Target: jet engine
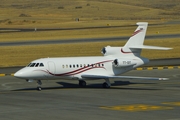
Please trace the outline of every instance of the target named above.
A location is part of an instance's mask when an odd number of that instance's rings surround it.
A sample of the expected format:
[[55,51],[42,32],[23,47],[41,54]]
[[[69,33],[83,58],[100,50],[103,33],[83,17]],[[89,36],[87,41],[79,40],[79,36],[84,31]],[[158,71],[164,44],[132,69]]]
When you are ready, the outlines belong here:
[[120,54],[120,51],[121,47],[114,47],[109,46],[102,48],[101,53],[105,56],[109,55],[113,55]]
[[136,64],[137,61],[130,59],[115,59],[112,64],[113,64],[114,67],[126,67],[136,65],[137,63]]

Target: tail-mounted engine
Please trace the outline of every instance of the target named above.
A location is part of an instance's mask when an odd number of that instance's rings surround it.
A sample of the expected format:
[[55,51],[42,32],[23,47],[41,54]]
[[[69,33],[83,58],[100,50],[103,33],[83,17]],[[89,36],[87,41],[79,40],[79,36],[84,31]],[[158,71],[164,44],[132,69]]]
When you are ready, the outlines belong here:
[[121,47],[114,47],[109,46],[102,48],[101,52],[104,56],[111,55],[115,55],[120,54],[120,51]]
[[115,59],[112,64],[113,64],[114,67],[126,67],[136,65],[136,61],[131,59]]

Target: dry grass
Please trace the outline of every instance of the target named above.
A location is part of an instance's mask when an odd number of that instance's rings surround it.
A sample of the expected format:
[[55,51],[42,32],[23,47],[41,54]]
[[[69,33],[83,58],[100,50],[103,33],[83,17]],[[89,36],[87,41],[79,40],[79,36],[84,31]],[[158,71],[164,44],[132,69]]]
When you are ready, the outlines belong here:
[[[53,0],[49,1],[45,0],[29,0],[25,2],[22,0],[1,0],[0,9],[0,24],[1,28],[37,28],[37,30],[40,28],[71,28],[82,27],[105,26],[109,25],[113,26],[128,25],[133,25],[137,22],[141,21],[145,21],[151,23],[162,23],[168,21],[175,20],[180,21],[180,5],[179,0],[157,0],[154,3],[150,0],[104,0],[70,0]],[[0,61],[0,66],[18,66],[25,65],[32,60],[39,58],[45,57],[68,56],[82,56],[101,55],[100,51],[103,46],[111,45],[114,46],[122,46],[126,41],[121,42],[117,42],[89,43],[73,44],[29,46],[22,46],[0,47],[1,55]],[[114,36],[129,36],[134,32],[135,27],[128,27],[126,28],[117,28],[99,29],[79,30],[57,31],[35,32],[4,33],[0,33],[0,42],[9,41],[18,41],[41,40],[45,40],[77,38],[109,37]],[[180,50],[179,43],[178,39],[167,39],[163,40],[158,40],[146,41],[147,44],[163,46],[169,46],[175,49],[168,51],[157,51],[153,50],[149,51],[143,50],[143,56],[151,58],[180,57],[178,53]],[[178,24],[167,24],[169,25],[152,26],[148,28],[147,35],[162,34],[179,33],[180,25]],[[80,19],[80,22],[75,21],[76,17]],[[23,17],[19,17],[23,14],[26,15]]]
[[[0,11],[0,20],[2,20],[0,24],[7,27],[29,27],[33,28],[38,27],[36,28],[49,27],[57,27],[58,24],[61,27],[69,27],[73,21],[74,22],[76,18],[80,18],[80,21],[91,21],[92,23],[96,23],[96,21],[107,20],[122,20],[126,21],[133,20],[139,20],[137,21],[143,20],[150,21],[155,20],[157,21],[162,20],[166,20],[179,19],[180,4],[178,0],[174,0],[170,4],[169,0],[163,0],[163,2],[160,0],[156,0],[156,2],[152,2],[151,0],[135,0],[137,1],[132,0],[126,1],[128,0],[91,0],[93,1],[85,0],[76,0],[72,1],[66,0],[52,0],[54,1],[40,0],[36,1],[32,0],[24,2],[24,0],[1,0]],[[22,14],[28,15],[26,17],[18,17]],[[78,25],[74,24],[71,27]],[[61,7],[63,9],[57,9]]]
[[[27,64],[32,60],[47,57],[58,57],[77,56],[101,56],[101,48],[108,45],[113,46],[122,46],[124,45],[126,41],[119,41],[115,42],[103,42],[89,43],[69,44],[46,45],[32,46],[20,46],[4,47],[0,47],[1,55],[0,62],[1,60],[0,66],[6,67],[9,66],[23,66]],[[163,40],[148,40],[144,43],[147,44],[151,45],[162,46],[172,47],[175,49],[167,51],[149,50],[143,50],[142,55],[142,56],[147,57],[151,59],[158,58],[169,58],[180,57],[180,55],[178,51],[180,51],[180,48],[177,43],[178,39],[167,39]]]

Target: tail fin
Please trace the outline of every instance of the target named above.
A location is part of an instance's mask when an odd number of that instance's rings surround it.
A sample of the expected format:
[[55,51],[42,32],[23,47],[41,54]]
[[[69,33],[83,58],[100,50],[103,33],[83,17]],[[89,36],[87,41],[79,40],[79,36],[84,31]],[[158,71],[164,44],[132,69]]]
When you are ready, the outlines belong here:
[[172,48],[161,47],[151,46],[143,45],[145,37],[148,24],[147,22],[138,22],[137,24],[138,26],[136,30],[134,32],[130,38],[127,42],[122,49],[124,51],[122,52],[129,53],[127,52],[132,53],[133,53],[137,56],[140,56],[141,50],[144,49],[153,49],[164,50],[168,50]]

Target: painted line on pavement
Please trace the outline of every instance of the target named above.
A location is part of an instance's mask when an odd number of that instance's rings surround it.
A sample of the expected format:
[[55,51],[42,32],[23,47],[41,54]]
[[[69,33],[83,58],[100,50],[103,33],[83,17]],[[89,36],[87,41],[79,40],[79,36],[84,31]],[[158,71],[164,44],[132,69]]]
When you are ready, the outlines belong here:
[[133,104],[131,105],[125,105],[111,106],[104,106],[100,107],[101,109],[114,110],[120,111],[133,112],[148,111],[160,110],[164,110],[173,109],[173,107],[165,106],[154,105],[140,104]]
[[128,112],[135,112],[148,111],[163,110],[170,110],[174,109],[178,107],[180,107],[180,101],[177,101],[173,102],[165,102],[159,103],[162,105],[158,105],[142,104],[135,104],[123,105],[107,106],[101,106],[98,108],[109,110],[123,111]]
[[12,74],[8,74],[2,73],[1,72],[0,77],[9,76],[14,76],[13,72]]
[[134,69],[137,70],[152,70],[157,69],[157,70],[170,69],[180,69],[180,66],[165,66],[161,67],[141,67]]

